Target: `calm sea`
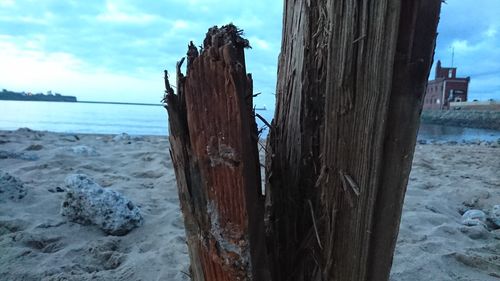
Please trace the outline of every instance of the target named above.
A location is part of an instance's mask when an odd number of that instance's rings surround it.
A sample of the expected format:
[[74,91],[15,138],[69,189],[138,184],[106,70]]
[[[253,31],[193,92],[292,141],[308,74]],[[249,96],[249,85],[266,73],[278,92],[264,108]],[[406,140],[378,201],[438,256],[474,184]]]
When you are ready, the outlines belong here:
[[[163,106],[145,105],[81,103],[49,102],[27,101],[0,101],[0,130],[14,130],[22,127],[26,127],[36,130],[44,130],[58,132],[112,134],[127,133],[133,135],[167,135],[168,129],[167,112]],[[267,110],[257,112],[269,121],[272,117],[272,112]]]
[[[36,130],[44,130],[58,132],[87,133],[118,134],[123,132],[133,135],[167,135],[168,131],[166,110],[162,106],[107,104],[75,103],[49,102],[9,101],[0,101],[0,130],[14,130],[22,127],[26,127]],[[432,141],[461,141],[480,140],[495,141],[500,139],[500,131],[423,124],[420,129],[418,139]],[[273,118],[273,112],[269,110],[258,110],[259,114],[269,121]],[[263,126],[262,122],[258,121],[259,127]]]

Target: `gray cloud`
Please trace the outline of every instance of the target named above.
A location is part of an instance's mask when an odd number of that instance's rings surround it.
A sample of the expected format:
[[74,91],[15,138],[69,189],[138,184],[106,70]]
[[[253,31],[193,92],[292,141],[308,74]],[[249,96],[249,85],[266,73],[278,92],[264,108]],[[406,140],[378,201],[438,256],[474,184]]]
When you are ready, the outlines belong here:
[[[185,54],[187,43],[192,40],[199,45],[208,27],[232,22],[244,30],[254,48],[247,52],[248,70],[253,73],[255,90],[263,92],[256,102],[272,106],[274,98],[277,58],[281,44],[282,1],[256,0],[252,1],[208,0],[134,1],[130,0],[114,1],[91,0],[85,1],[66,1],[52,0],[40,1],[20,0],[6,3],[0,10],[0,41],[7,40],[21,49],[34,50],[45,53],[66,53],[85,63],[88,68],[81,71],[91,72],[95,69],[105,70],[109,72],[148,78],[159,76],[164,68],[173,71],[175,62]],[[500,85],[498,77],[500,68],[499,34],[500,20],[496,15],[500,9],[500,0],[448,0],[443,9],[439,29],[435,60],[441,59],[445,65],[451,63],[451,48],[455,46],[455,65],[459,67],[459,74],[472,77],[471,94],[480,97],[500,97]]]
[[[249,71],[255,72],[254,77],[256,90],[269,92],[274,91],[276,62],[281,34],[281,3],[269,4],[262,1],[243,3],[236,1],[150,1],[146,2],[126,1],[41,1],[37,2],[20,0],[14,5],[0,11],[0,34],[11,36],[10,40],[20,48],[34,49],[46,53],[67,53],[84,62],[90,67],[86,72],[91,72],[92,68],[101,69],[120,74],[128,74],[133,73],[136,77],[156,75],[164,68],[172,70],[177,60],[184,56],[187,44],[191,40],[200,43],[208,27],[233,22],[245,30],[247,36],[255,38],[261,44],[256,44],[254,49],[248,51],[249,61]],[[271,98],[267,103],[272,103],[275,98]]]
[[470,99],[484,99],[493,98],[500,99],[500,48],[500,19],[497,14],[500,10],[500,1],[494,0],[484,0],[480,1],[466,0],[448,0],[447,4],[443,4],[441,18],[438,29],[439,33],[435,56],[435,62],[439,59],[446,65],[451,65],[452,55],[454,49],[454,66],[458,67],[458,74],[461,76],[471,76],[470,93]]

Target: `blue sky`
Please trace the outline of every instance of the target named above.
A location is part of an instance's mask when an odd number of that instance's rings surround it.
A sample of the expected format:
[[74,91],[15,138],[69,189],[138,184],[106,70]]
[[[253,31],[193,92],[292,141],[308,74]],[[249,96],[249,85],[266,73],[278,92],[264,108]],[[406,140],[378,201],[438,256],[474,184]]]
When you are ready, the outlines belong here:
[[[208,27],[232,22],[243,29],[253,48],[247,51],[247,70],[253,74],[255,92],[263,92],[256,100],[257,105],[273,106],[274,102],[277,58],[281,42],[282,1],[272,0],[235,1],[229,0],[112,1],[46,0],[0,0],[0,88],[22,91],[43,92],[50,90],[65,94],[78,96],[80,100],[91,100],[137,102],[159,102],[163,93],[163,68],[173,72],[175,64],[185,53],[187,43],[192,40],[199,45]],[[471,76],[470,98],[484,99],[493,98],[500,99],[500,19],[497,15],[500,11],[500,0],[448,0],[442,10],[435,60],[441,59],[445,67],[451,65],[451,54],[454,47],[454,65],[459,67],[458,72],[459,76]]]

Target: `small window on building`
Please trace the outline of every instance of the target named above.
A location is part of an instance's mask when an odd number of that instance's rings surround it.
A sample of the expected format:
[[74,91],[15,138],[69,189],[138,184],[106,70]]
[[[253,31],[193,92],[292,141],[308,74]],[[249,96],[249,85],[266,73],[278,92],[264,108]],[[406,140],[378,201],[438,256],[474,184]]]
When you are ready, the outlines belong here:
[[448,73],[448,78],[452,78],[453,71],[451,68]]
[[438,104],[440,104],[440,99],[437,99],[436,102]]

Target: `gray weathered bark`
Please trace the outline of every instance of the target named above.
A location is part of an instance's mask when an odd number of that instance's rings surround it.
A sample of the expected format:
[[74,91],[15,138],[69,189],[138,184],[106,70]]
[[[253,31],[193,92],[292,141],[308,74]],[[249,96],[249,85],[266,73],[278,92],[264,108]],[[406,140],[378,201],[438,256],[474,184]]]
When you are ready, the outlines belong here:
[[269,140],[266,196],[266,216],[268,244],[272,258],[273,280],[388,280],[400,219],[403,200],[412,160],[425,86],[432,60],[441,0],[402,1],[398,0],[371,1],[367,0],[305,1],[287,0],[285,4],[285,12],[282,47],[279,64],[276,113]]

